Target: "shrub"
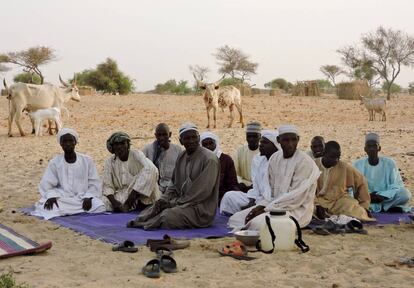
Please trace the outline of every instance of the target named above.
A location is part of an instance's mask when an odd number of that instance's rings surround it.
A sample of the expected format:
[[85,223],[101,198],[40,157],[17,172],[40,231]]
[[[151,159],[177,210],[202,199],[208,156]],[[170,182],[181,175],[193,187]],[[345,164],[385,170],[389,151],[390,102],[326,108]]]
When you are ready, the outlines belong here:
[[14,76],[13,80],[16,84],[17,82],[26,83],[37,84],[41,84],[41,77],[36,74],[29,73],[27,72],[22,72],[24,73],[20,73]]

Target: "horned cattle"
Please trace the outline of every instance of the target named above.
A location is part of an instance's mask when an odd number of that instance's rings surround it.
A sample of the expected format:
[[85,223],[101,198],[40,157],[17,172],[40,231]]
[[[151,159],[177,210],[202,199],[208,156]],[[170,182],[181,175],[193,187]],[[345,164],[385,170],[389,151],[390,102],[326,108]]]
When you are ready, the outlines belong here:
[[229,107],[230,115],[230,121],[228,126],[229,128],[232,126],[234,119],[234,108],[236,108],[240,116],[239,120],[243,128],[244,126],[242,111],[242,107],[241,96],[239,89],[231,85],[225,86],[220,87],[220,84],[223,79],[213,83],[205,83],[197,79],[195,75],[193,74],[194,77],[197,82],[198,87],[204,90],[203,98],[206,108],[208,124],[207,123],[207,128],[210,128],[210,110],[213,109],[214,128],[216,128],[216,113],[219,107],[224,111],[224,108]]
[[382,98],[369,98],[362,96],[360,96],[361,101],[360,105],[364,104],[369,113],[369,121],[374,121],[375,119],[375,113],[379,113],[382,121],[386,121],[386,99]]
[[[76,85],[76,79],[70,84],[68,84],[62,80],[59,75],[59,80],[64,87],[62,88],[49,84],[38,85],[21,83],[16,83],[8,87],[5,80],[3,80],[4,86],[8,93],[9,107],[8,130],[8,135],[12,137],[12,125],[14,118],[21,136],[26,136],[20,124],[23,110],[28,109],[33,112],[39,109],[44,109],[54,107],[62,109],[64,103],[70,100],[80,101],[80,97],[78,93],[78,89]],[[34,124],[32,121],[33,127],[34,129]]]

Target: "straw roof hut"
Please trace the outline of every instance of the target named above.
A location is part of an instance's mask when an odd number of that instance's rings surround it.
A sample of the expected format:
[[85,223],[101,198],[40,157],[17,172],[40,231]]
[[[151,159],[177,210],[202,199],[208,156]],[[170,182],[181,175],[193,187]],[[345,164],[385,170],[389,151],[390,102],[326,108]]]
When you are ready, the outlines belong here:
[[270,89],[264,89],[256,88],[252,88],[252,95],[270,95]]
[[292,89],[292,96],[320,96],[320,92],[318,82],[316,81],[298,81],[294,87]]
[[88,95],[92,95],[96,93],[96,89],[92,87],[88,86],[78,86],[79,91],[79,95],[82,96]]
[[280,89],[270,89],[270,94],[268,95],[273,96],[281,96],[282,94],[282,90]]
[[355,81],[349,82],[344,82],[337,84],[337,94],[339,99],[356,100],[360,99],[360,95],[363,96],[367,96],[371,94],[371,89],[366,80],[356,80]]
[[252,87],[251,89],[250,85],[244,83],[240,83],[235,85],[234,86],[240,90],[241,96],[251,96],[252,94]]

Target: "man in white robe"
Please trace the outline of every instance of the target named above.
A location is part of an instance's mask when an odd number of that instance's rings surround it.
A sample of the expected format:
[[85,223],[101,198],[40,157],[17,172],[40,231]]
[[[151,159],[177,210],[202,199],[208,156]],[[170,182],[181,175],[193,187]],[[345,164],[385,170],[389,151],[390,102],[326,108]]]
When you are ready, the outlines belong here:
[[233,156],[236,171],[239,184],[240,190],[246,192],[251,188],[252,184],[251,169],[252,161],[254,156],[259,154],[259,143],[261,135],[260,133],[262,129],[260,122],[251,122],[246,125],[246,138],[247,144],[238,147],[236,151]]
[[228,215],[232,215],[237,212],[255,205],[257,201],[261,201],[264,194],[269,193],[265,191],[270,189],[267,170],[270,157],[276,152],[281,149],[277,140],[278,133],[277,130],[263,130],[261,133],[261,138],[259,146],[260,154],[255,156],[252,163],[252,173],[253,188],[248,191],[247,193],[239,191],[228,191],[224,196],[220,205],[220,213]]
[[155,166],[141,151],[130,149],[130,138],[126,133],[120,132],[114,132],[107,141],[107,148],[109,152],[113,154],[105,161],[103,181],[103,198],[107,211],[120,212],[127,212],[136,209],[139,205],[144,206],[152,204],[161,197],[157,182],[158,178],[158,170]]
[[35,209],[31,214],[35,216],[40,216],[47,220],[55,217],[76,214],[84,212],[91,213],[105,212],[105,207],[101,199],[102,193],[102,183],[97,172],[95,164],[91,157],[74,151],[78,140],[78,135],[74,130],[67,128],[62,128],[57,135],[57,140],[65,154],[54,157],[49,163],[39,185],[39,191],[41,195],[41,199],[35,204]]
[[320,172],[314,161],[305,153],[297,150],[299,139],[298,129],[293,125],[282,125],[278,130],[279,132],[278,141],[283,149],[273,154],[269,161],[268,169],[270,189],[264,191],[269,193],[265,193],[261,201],[256,202],[256,206],[243,210],[233,215],[229,220],[229,227],[237,229],[245,228],[253,230],[259,230],[264,223],[266,214],[267,216],[271,210],[283,210],[296,219],[301,227],[308,225],[312,218],[314,206],[314,199],[317,182]]
[[159,180],[158,178],[159,189],[161,193],[164,193],[171,181],[172,176],[176,161],[178,157],[183,150],[180,145],[170,143],[171,132],[167,124],[161,123],[157,125],[154,136],[155,135],[156,139],[153,143],[145,145],[142,151],[146,157],[152,161],[159,171]]

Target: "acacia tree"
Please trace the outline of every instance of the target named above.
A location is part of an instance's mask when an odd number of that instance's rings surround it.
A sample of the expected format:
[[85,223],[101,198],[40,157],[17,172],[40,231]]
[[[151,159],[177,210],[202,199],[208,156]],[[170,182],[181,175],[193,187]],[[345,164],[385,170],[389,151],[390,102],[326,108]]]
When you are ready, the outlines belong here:
[[247,55],[239,49],[235,48],[226,45],[221,47],[217,48],[217,53],[213,54],[218,62],[219,68],[219,73],[229,76],[234,79],[239,78],[243,84],[243,82],[250,79],[250,75],[255,74],[259,63],[252,62],[248,59],[251,57]]
[[195,65],[195,66],[190,65],[189,68],[190,72],[194,74],[197,78],[199,81],[203,81],[206,77],[210,70],[208,67],[204,66]]
[[320,70],[328,79],[334,85],[332,86],[336,86],[336,83],[335,78],[340,75],[344,73],[344,72],[339,66],[333,65],[325,65],[321,66]]
[[414,38],[406,33],[400,30],[387,29],[381,26],[375,31],[365,34],[361,37],[361,46],[348,46],[338,50],[341,55],[345,65],[353,69],[359,67],[368,66],[386,82],[387,99],[390,101],[392,85],[399,74],[402,66],[410,66],[414,65]]
[[23,71],[29,73],[34,73],[38,75],[41,80],[42,85],[44,81],[44,77],[39,67],[40,66],[46,64],[57,59],[54,51],[52,48],[44,46],[39,46],[37,47],[32,47],[22,51],[14,52],[9,52],[0,54],[0,63],[8,63],[23,67]]

